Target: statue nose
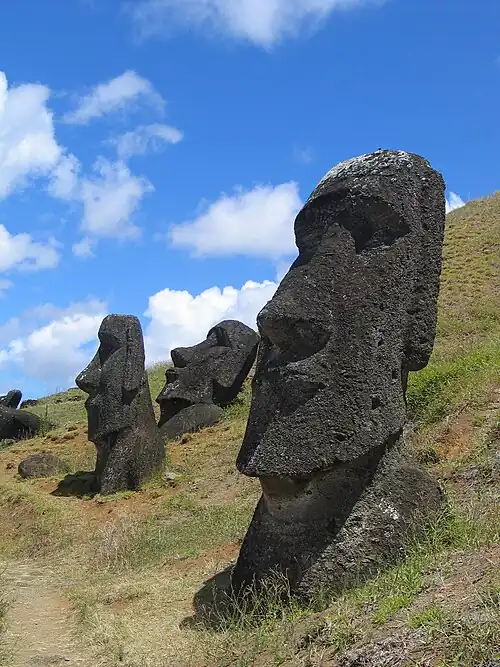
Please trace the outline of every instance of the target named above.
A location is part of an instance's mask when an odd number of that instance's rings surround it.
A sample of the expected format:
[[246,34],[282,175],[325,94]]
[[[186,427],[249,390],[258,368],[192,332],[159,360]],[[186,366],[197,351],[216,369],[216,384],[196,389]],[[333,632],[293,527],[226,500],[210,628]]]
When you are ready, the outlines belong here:
[[98,390],[100,382],[100,375],[101,369],[93,360],[86,369],[79,374],[76,379],[76,385],[83,391],[88,394],[94,393]]

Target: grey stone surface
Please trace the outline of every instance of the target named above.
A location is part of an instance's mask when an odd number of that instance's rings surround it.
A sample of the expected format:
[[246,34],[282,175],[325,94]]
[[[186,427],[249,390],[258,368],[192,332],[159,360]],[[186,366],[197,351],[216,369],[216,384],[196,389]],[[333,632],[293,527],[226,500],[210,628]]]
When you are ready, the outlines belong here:
[[[162,413],[158,425],[164,437],[168,439],[215,423],[215,418],[220,412],[216,407],[222,408],[230,404],[237,396],[255,360],[259,341],[259,335],[249,327],[238,321],[228,320],[220,323],[209,331],[206,339],[193,347],[173,349],[171,353],[174,366],[166,369],[166,384],[157,398]],[[176,419],[169,427],[168,422],[172,419]],[[181,427],[188,429],[180,432]],[[181,415],[188,408],[188,413]]]
[[194,404],[183,409],[163,424],[160,428],[160,433],[166,442],[179,438],[184,434],[196,432],[203,428],[216,424],[220,419],[222,412],[222,408],[213,404]]
[[23,478],[48,477],[55,476],[67,472],[69,467],[66,462],[54,455],[48,452],[41,452],[32,455],[21,461],[18,467],[18,473]]
[[41,428],[41,421],[38,416],[23,410],[19,410],[6,407],[0,406],[0,440],[8,439],[19,440],[31,437],[37,434]]
[[135,316],[109,315],[103,320],[99,332],[100,348],[90,364],[76,379],[77,386],[89,395],[86,404],[88,419],[88,437],[97,447],[96,480],[96,489],[104,494],[136,488],[162,466],[164,455],[164,446],[156,426],[145,366],[143,336],[139,320]]
[[444,179],[420,156],[397,151],[380,151],[347,161],[330,171],[316,188],[294,222],[299,255],[273,297],[257,317],[261,341],[254,380],[251,410],[237,465],[241,473],[260,478],[263,492],[232,576],[236,589],[263,579],[276,569],[286,574],[294,591],[310,598],[319,588],[340,589],[351,580],[366,577],[375,567],[398,556],[409,533],[417,529],[439,507],[443,497],[437,484],[405,453],[403,433],[406,416],[405,392],[409,372],[422,369],[428,362],[434,344],[445,215]]
[[0,396],[0,406],[6,407],[14,409],[17,409],[22,399],[22,391],[15,389],[10,391],[4,396]]

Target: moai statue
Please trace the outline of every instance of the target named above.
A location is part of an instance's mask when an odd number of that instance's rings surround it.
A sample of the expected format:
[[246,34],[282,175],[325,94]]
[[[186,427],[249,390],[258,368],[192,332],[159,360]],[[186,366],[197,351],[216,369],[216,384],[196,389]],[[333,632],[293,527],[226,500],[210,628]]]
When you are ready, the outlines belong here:
[[294,222],[299,255],[272,299],[257,316],[261,337],[250,414],[237,466],[241,473],[261,479],[262,494],[233,572],[232,584],[236,590],[261,582],[275,570],[287,576],[292,591],[309,599],[320,590],[339,590],[397,557],[409,536],[424,525],[443,502],[439,485],[405,452],[403,433],[406,415],[405,391],[409,372],[426,367],[434,344],[445,215],[444,181],[423,157],[399,151],[380,151],[342,163],[330,171],[317,186]]
[[171,355],[174,366],[166,370],[166,384],[157,399],[161,409],[161,417],[158,425],[163,438],[167,441],[215,423],[220,419],[222,408],[230,404],[237,396],[255,360],[259,341],[259,335],[249,327],[238,321],[228,320],[220,323],[209,331],[205,340],[193,347],[172,349]]
[[86,404],[88,419],[88,438],[96,444],[97,452],[95,490],[103,494],[108,494],[123,490],[135,489],[163,465],[164,446],[157,429],[145,366],[145,357],[142,331],[139,320],[135,316],[109,315],[103,321],[99,330],[100,346],[96,355],[87,367],[76,379],[77,386],[89,395]]
[[42,429],[42,423],[40,418],[36,415],[29,412],[0,405],[0,440],[20,440],[29,438],[35,436]]
[[13,409],[17,409],[22,399],[22,392],[16,389],[15,390],[11,390],[4,396],[0,396],[0,406],[9,408]]

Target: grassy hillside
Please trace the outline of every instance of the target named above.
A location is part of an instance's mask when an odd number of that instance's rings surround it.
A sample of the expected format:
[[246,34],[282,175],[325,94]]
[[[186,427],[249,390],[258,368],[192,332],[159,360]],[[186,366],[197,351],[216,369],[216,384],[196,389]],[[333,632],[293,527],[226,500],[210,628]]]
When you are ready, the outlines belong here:
[[[16,476],[17,463],[27,454],[44,449],[62,456],[74,472],[93,468],[95,447],[87,442],[84,395],[76,389],[44,399],[33,409],[56,425],[41,437],[0,450],[0,558],[3,562],[0,605],[0,665],[70,664],[109,667],[267,667],[444,666],[493,667],[500,644],[500,520],[498,491],[500,479],[500,194],[472,203],[448,216],[437,344],[430,366],[411,378],[408,395],[413,431],[410,444],[417,457],[440,479],[448,492],[449,506],[420,542],[412,544],[405,561],[364,585],[331,600],[325,610],[299,608],[293,601],[277,604],[270,590],[267,609],[240,608],[228,616],[215,612],[208,623],[194,613],[193,598],[205,583],[233,562],[259,496],[259,484],[236,473],[234,463],[244,431],[249,401],[249,386],[218,426],[184,437],[170,446],[165,467],[177,476],[159,476],[138,493],[125,493],[110,497],[77,498],[54,495],[59,479],[23,481]],[[162,387],[163,367],[151,369],[150,379],[153,398]]]

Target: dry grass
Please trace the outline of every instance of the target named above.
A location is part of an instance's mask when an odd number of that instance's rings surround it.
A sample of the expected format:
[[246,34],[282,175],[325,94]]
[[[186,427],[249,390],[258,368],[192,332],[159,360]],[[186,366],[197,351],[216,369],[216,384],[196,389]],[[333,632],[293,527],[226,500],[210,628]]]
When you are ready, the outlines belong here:
[[[170,444],[166,467],[179,475],[173,483],[159,476],[138,492],[82,499],[52,495],[59,479],[23,481],[16,477],[17,464],[27,454],[45,449],[65,458],[73,472],[93,468],[95,448],[87,442],[83,394],[76,389],[41,400],[33,410],[56,425],[48,433],[0,451],[0,555],[13,569],[22,560],[47,573],[47,585],[56,586],[72,603],[84,645],[97,647],[93,664],[105,667],[309,667],[402,666],[485,667],[499,657],[498,488],[500,477],[500,195],[472,203],[448,216],[438,338],[431,365],[411,380],[408,397],[415,428],[411,442],[417,457],[445,484],[451,505],[421,541],[412,545],[404,561],[366,583],[332,600],[321,599],[326,608],[301,608],[276,585],[261,599],[213,608],[210,624],[194,613],[193,600],[204,584],[234,561],[259,494],[259,484],[236,473],[234,462],[243,436],[250,397],[248,384],[238,402],[227,408],[220,424]],[[151,393],[154,399],[163,385],[165,364],[149,369]],[[10,615],[0,599],[0,618]]]

